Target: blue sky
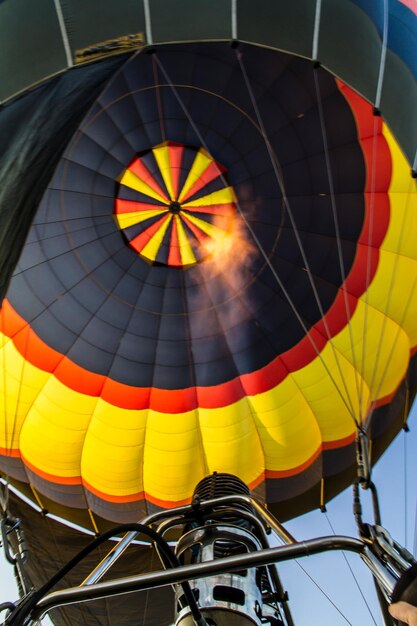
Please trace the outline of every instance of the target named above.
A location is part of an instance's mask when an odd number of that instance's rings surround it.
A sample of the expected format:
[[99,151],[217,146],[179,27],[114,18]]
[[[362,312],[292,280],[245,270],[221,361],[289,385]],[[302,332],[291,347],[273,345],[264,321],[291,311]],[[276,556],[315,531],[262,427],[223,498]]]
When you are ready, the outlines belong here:
[[[338,553],[330,553],[301,559],[297,562],[280,564],[280,572],[283,583],[289,594],[291,608],[296,626],[368,626],[383,625],[371,577],[366,567],[357,556]],[[417,406],[414,405],[409,422],[410,433],[401,432],[374,469],[373,478],[379,490],[383,526],[412,552],[414,547],[415,523],[417,496]],[[352,496],[350,488],[328,504],[326,514],[316,511],[292,520],[287,526],[298,540],[332,534],[331,524],[337,534],[356,536],[356,529],[352,512]],[[0,602],[17,598],[11,566],[7,565],[1,553],[0,564]],[[371,521],[371,516],[367,514],[367,494],[363,493],[365,508],[364,519]],[[51,624],[46,618],[42,624]]]

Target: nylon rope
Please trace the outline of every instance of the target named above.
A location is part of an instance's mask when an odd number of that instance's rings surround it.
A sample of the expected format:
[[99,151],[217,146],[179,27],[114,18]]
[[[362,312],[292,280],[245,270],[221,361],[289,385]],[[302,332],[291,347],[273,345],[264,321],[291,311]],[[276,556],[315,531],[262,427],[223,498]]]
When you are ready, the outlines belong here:
[[[197,404],[196,414],[197,412],[196,427],[198,435],[198,445],[200,450],[201,458],[203,462],[205,474],[210,474],[210,470],[204,445],[204,439],[201,426],[200,413]],[[193,356],[191,333],[189,324],[185,324],[186,340],[190,374],[195,390],[197,388],[196,384],[195,363]],[[185,282],[183,273],[181,273],[181,289],[184,309],[189,317],[188,301],[185,294]],[[197,400],[197,391],[195,391],[196,397]]]
[[72,67],[74,63],[73,62],[72,54],[67,31],[65,21],[61,4],[59,0],[54,0],[54,3],[60,30],[67,63],[67,67]]
[[[356,426],[358,426],[350,396],[341,368],[340,364],[327,322],[322,305],[300,235],[285,189],[285,185],[274,153],[266,132],[260,111],[247,74],[243,61],[242,55],[236,50],[237,57],[258,123],[266,146],[268,151],[273,169],[279,186],[281,191],[285,208],[290,219],[291,225],[304,263],[315,300],[318,307],[327,336],[328,341],[331,347],[346,395],[346,400],[344,397],[341,390],[332,376],[332,380],[336,388],[351,416]],[[330,374],[327,366],[326,371]],[[349,401],[350,407],[346,406]]]
[[[147,621],[149,606],[149,602],[150,592],[149,590],[145,592],[145,600],[144,613],[144,617],[143,624],[146,625]],[[153,571],[155,556],[155,546],[151,546],[151,556],[150,571]]]
[[366,263],[365,284],[364,305],[365,303],[362,337],[362,343],[363,345],[360,371],[361,381],[359,395],[361,399],[363,395],[364,375],[367,347],[366,340],[368,319],[369,295],[368,289],[371,281],[371,257],[372,249],[371,245],[372,241],[374,224],[375,200],[376,166],[376,152],[378,129],[378,121],[375,116],[373,125],[372,146],[371,175],[370,206],[370,221],[368,233]]
[[[3,424],[4,434],[5,454],[7,458],[8,444],[7,421],[6,417],[7,415],[7,387],[6,364],[6,346],[9,340],[5,337],[5,330],[4,311],[3,311],[0,318],[1,320],[1,340],[2,344],[1,348],[2,354],[1,353],[2,366],[3,400],[3,410],[4,422]],[[7,486],[9,483],[9,467],[7,462],[6,466],[6,470],[0,472],[4,475]]]
[[[30,333],[29,324],[26,323],[24,327],[21,332],[25,332],[26,334],[24,342],[23,356],[21,368],[20,373],[18,376],[18,387],[13,416],[11,437],[10,440],[10,457],[12,457],[13,445],[16,434],[18,417],[19,408],[22,391],[24,382],[24,378],[25,368],[28,350]],[[26,470],[25,468],[26,476],[27,474]]]
[[318,56],[319,39],[321,19],[321,14],[322,0],[316,0],[315,14],[314,25],[313,39],[312,48],[312,60],[317,62]]
[[415,558],[417,555],[417,499],[416,497],[416,502],[414,516],[414,528],[413,547],[413,554]]
[[301,564],[298,560],[294,560],[303,572],[324,596],[328,601],[336,610],[346,622],[348,625],[353,626],[353,625],[348,619],[337,605],[311,575]]
[[[55,552],[58,556],[58,562],[56,562],[55,567],[58,569],[61,563],[65,562],[63,559],[63,557],[59,543],[56,534],[53,529],[53,525],[47,514],[44,517],[44,518],[49,529],[49,534],[52,539],[55,546]],[[71,626],[71,622],[69,617],[66,613],[65,609],[62,607],[60,610],[61,617],[63,617],[65,622],[70,626]],[[82,613],[83,620],[85,625],[84,613]],[[38,563],[42,564],[42,560],[38,559]],[[53,560],[54,555],[52,555]]]
[[403,432],[403,465],[404,487],[404,546],[407,548],[409,544],[408,539],[408,518],[407,520],[408,512],[408,482],[407,478],[408,462],[407,434],[407,433],[404,429]]
[[151,17],[149,0],[143,0],[145,19],[146,36],[147,42],[150,45],[154,44],[153,43],[153,38],[152,34]]
[[[288,292],[285,288],[260,242],[245,216],[238,202],[237,207],[240,215],[271,272],[273,276],[286,298],[293,312],[305,333],[315,352],[333,383],[339,395],[349,414],[352,418],[357,428],[358,424],[346,400],[338,386],[315,342],[307,328]],[[186,117],[203,147],[209,152],[208,148],[201,134],[181,98],[175,85],[171,80],[160,59],[157,56],[157,62],[168,84],[171,88]],[[219,174],[225,185],[228,185],[223,175]],[[262,133],[262,129],[258,130]]]
[[[348,568],[358,590],[365,604],[371,618],[375,625],[377,626],[377,623],[371,609],[361,588],[359,582],[347,557],[345,551],[341,551],[341,555],[342,555]],[[336,536],[335,530],[326,510],[324,513],[329,526],[334,536]]]
[[237,10],[237,0],[231,0],[231,30],[232,38],[233,40],[237,40],[238,36],[238,31]]
[[[11,456],[13,448],[13,443],[16,435],[19,407],[24,381],[24,375],[27,359],[29,339],[30,337],[30,325],[27,323],[23,332],[26,332],[21,369],[18,379],[17,395],[14,410],[11,435],[10,440],[10,444],[7,443],[7,422],[6,418],[7,414],[7,402],[6,398],[7,394],[7,370],[6,361],[5,348],[3,345],[3,370],[4,392],[5,418],[4,423],[6,447],[6,455]],[[34,397],[27,412],[28,412],[35,402],[41,390],[40,388]],[[26,475],[29,483],[31,482],[26,470],[26,466],[23,464]],[[40,233],[39,241],[40,245],[43,240],[42,236]],[[15,276],[20,274],[20,272],[15,270],[13,275]],[[42,226],[46,226],[49,222],[45,222]],[[38,231],[42,231],[40,227]],[[1,331],[5,331],[3,327]],[[9,478],[9,474],[7,474],[7,478]],[[68,236],[68,230],[66,229],[67,234]],[[46,310],[48,306],[43,309]],[[43,312],[41,311],[38,315],[39,315]],[[2,324],[3,322],[3,315],[2,317]],[[50,210],[48,205],[48,211]]]
[[[319,78],[317,71],[313,72],[317,100],[323,144],[326,166],[332,211],[335,230],[335,237],[337,245],[339,264],[342,280],[344,286],[346,279],[346,275],[344,267],[339,224],[336,203],[333,175],[330,158],[327,133],[324,117],[323,104]],[[348,324],[347,324],[352,353],[353,365],[355,372],[355,381],[357,389],[359,409],[361,412],[362,402],[361,394],[359,392],[358,369],[352,329],[351,324],[351,313],[346,289],[342,287],[343,297]],[[345,386],[345,392],[349,395],[348,391]],[[359,424],[361,421],[361,415],[359,415]]]
[[383,0],[383,32],[382,37],[381,52],[379,72],[376,92],[375,101],[375,106],[378,110],[380,108],[382,89],[384,78],[386,58],[387,51],[388,33],[389,14],[388,11],[388,0]]
[[[105,610],[105,615],[107,623],[107,626],[112,626],[111,613],[111,599],[110,597],[106,597],[102,600],[104,600]],[[105,549],[105,544],[100,544],[98,547],[98,553],[100,561],[101,563],[105,557],[106,557],[108,553],[108,549]]]
[[[385,380],[393,353],[395,349],[397,339],[403,330],[402,326],[409,311],[412,302],[413,294],[417,286],[417,275],[414,280],[407,299],[400,320],[392,320],[397,324],[397,328],[391,344],[391,348],[387,356],[384,369],[381,376],[378,387],[376,391],[374,400],[369,402],[368,412],[368,417],[366,421],[365,428],[370,426],[372,415],[377,403],[380,391]],[[395,281],[399,260],[398,249],[397,249],[395,261],[392,269],[389,288],[390,292],[386,304],[383,316],[388,317],[388,307],[391,300],[391,292]],[[410,179],[409,188],[407,194],[407,203],[400,229],[400,236],[398,242],[399,247],[406,231],[405,224],[405,217],[408,211],[408,207],[411,196],[411,190],[414,185],[413,179]],[[375,372],[380,359],[381,336],[378,347],[377,358],[375,362]],[[385,330],[385,323],[383,327]]]
[[154,79],[154,86],[156,94],[157,105],[159,121],[161,135],[162,139],[162,143],[166,142],[166,131],[164,122],[163,105],[158,77],[158,67],[155,61],[154,55],[152,55],[152,67]]

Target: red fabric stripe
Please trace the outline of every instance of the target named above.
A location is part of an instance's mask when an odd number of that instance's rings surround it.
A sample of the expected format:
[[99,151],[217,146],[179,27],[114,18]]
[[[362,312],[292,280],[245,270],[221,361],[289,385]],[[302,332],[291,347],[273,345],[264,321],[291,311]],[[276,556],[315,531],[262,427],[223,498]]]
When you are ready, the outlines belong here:
[[209,238],[208,235],[201,230],[190,221],[189,220],[186,215],[185,215],[182,211],[181,216],[183,220],[192,233],[193,233],[197,240],[203,243]]
[[368,193],[365,196],[366,208],[364,224],[362,230],[359,240],[360,244],[372,246],[379,249],[385,237],[388,227],[390,219],[390,203],[388,195],[384,192],[375,194],[372,199],[372,194]]
[[182,262],[181,257],[178,236],[176,219],[173,219],[172,222],[171,236],[170,243],[170,247],[168,260],[168,264],[172,266],[182,266]]
[[179,194],[179,183],[181,172],[181,165],[184,147],[170,144],[168,146],[170,167],[171,171],[171,175],[174,193],[174,198],[177,199]]
[[139,157],[129,166],[128,170],[135,174],[138,178],[144,182],[157,193],[163,197],[169,205],[170,200],[167,195],[163,190],[158,183],[153,177],[146,166]]
[[182,200],[182,202],[185,202],[200,190],[218,177],[225,172],[225,168],[218,163],[214,161],[212,161],[200,176],[194,183],[189,190]]
[[159,204],[157,205],[155,204],[124,200],[117,197],[116,202],[116,207],[115,214],[123,214],[141,211],[158,210],[163,210],[168,208],[168,205]]
[[[238,400],[246,394],[251,395],[267,391],[281,382],[289,372],[298,370],[316,358],[316,351],[309,340],[311,336],[319,352],[327,343],[327,331],[323,320],[319,321],[299,343],[286,353],[278,357],[258,371],[246,374],[214,387],[168,390],[133,388],[104,377],[86,372],[81,375],[81,368],[46,345],[30,330],[26,328],[26,323],[16,314],[6,300],[3,304],[2,323],[5,335],[13,338],[18,349],[29,361],[47,371],[53,371],[63,383],[76,390],[80,387],[85,394],[96,395],[101,392],[102,398],[114,405],[126,408],[145,409],[149,407],[157,411],[175,413],[194,409],[198,406],[210,408],[225,406]],[[373,278],[377,267],[379,254],[378,247],[383,239],[389,222],[389,201],[387,195],[381,191],[374,201],[378,201],[378,222],[370,227],[370,194],[366,194],[366,217],[355,260],[345,284],[341,286],[337,297],[325,317],[331,336],[337,334],[345,325],[355,309],[358,299],[366,288],[366,269],[369,258],[369,281]],[[342,89],[353,107],[358,126],[364,134],[370,127],[369,119],[372,115],[372,108],[344,85]],[[378,166],[376,183],[379,190],[388,183],[387,174],[390,164]],[[364,154],[367,164],[368,178],[371,171],[369,150],[364,149]],[[390,158],[389,151],[381,148],[387,163]],[[369,240],[372,247],[368,256],[367,244]],[[157,230],[164,216],[153,228]],[[148,228],[146,242],[151,235]],[[349,305],[346,312],[345,297]],[[381,137],[378,145],[383,145]],[[356,103],[361,104],[355,110]]]
[[129,242],[129,245],[138,252],[140,253],[149,241],[158,230],[169,217],[169,214],[164,214],[160,219],[147,228],[141,233]]
[[13,336],[13,341],[15,346],[21,355],[35,366],[44,371],[52,373],[58,365],[66,357],[55,350],[51,348],[40,339],[28,325]]
[[358,137],[361,139],[368,137],[372,137],[375,133],[380,134],[382,131],[382,117],[374,115],[371,107],[367,101],[340,80],[337,80],[338,87],[348,102],[354,115],[358,131]]

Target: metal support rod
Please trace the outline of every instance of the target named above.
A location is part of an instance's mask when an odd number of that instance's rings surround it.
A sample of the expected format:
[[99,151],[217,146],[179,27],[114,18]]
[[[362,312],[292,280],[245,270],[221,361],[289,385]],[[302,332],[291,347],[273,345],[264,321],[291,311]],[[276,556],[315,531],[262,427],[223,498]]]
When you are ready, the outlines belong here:
[[237,571],[241,569],[263,566],[270,564],[329,551],[343,550],[363,554],[366,545],[363,541],[351,537],[339,536],[329,536],[297,543],[235,556],[217,559],[199,564],[182,566],[168,570],[155,572],[67,589],[49,594],[40,600],[30,617],[32,621],[43,617],[47,612],[56,607],[81,602],[98,599],[120,594],[150,589],[223,573]]
[[[199,503],[198,510],[202,511],[213,506],[232,504],[238,502],[242,502],[250,504],[254,507],[259,516],[263,519],[266,525],[271,527],[280,539],[285,543],[295,543],[294,537],[263,507],[254,499],[248,496],[239,494],[231,496],[225,496],[209,500]],[[111,567],[122,555],[132,542],[137,538],[138,534],[135,530],[127,533],[110,551],[104,558],[87,577],[82,583],[82,586],[97,583]],[[187,505],[160,512],[148,516],[141,520],[140,523],[150,526],[166,519],[180,515],[184,516],[196,512],[195,506],[191,505]]]
[[386,567],[373,553],[367,545],[361,554],[363,560],[374,576],[388,600],[392,592],[398,579],[394,575],[390,573]]
[[271,528],[278,537],[280,539],[286,544],[296,543],[296,540],[292,534],[288,532],[282,524],[271,515],[267,509],[262,506],[254,499],[250,498],[250,502],[255,509],[257,513]]
[[[81,586],[87,585],[91,585],[99,581],[110,568],[122,555],[129,546],[137,537],[139,533],[136,531],[130,531],[123,536],[114,546],[104,558],[98,564],[81,584]],[[168,514],[172,516],[174,510],[162,511],[144,518],[140,522],[141,524],[150,526],[154,523],[167,517]],[[180,507],[184,509],[189,507]]]
[[[288,600],[285,599],[285,592],[279,574],[276,563],[271,563],[267,568],[275,586],[275,588],[281,599],[282,608],[287,621],[287,626],[294,626],[294,622],[288,604]],[[250,521],[256,528],[263,550],[271,547],[268,539],[268,532],[269,528],[265,526],[257,516],[246,511],[240,511],[240,515],[245,519]],[[158,525],[157,531],[162,537],[171,529],[180,523],[183,525],[183,516],[169,518]],[[281,525],[268,513],[267,519],[271,519],[271,523],[267,526],[278,525],[279,535],[277,531],[273,533],[283,541],[281,533]],[[220,517],[228,512],[233,513],[233,509],[225,509],[214,511],[210,519],[214,519],[218,516]],[[286,533],[286,543],[295,543],[295,539],[288,533]],[[264,510],[259,504],[258,506],[262,515]],[[292,541],[288,541],[291,536]]]

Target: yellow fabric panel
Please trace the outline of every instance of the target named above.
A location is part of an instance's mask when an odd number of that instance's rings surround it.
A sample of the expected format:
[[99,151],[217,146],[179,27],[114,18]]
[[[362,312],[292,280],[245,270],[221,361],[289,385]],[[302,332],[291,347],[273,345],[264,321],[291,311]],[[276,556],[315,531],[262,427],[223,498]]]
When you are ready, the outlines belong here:
[[157,255],[165,234],[171,222],[172,218],[172,214],[169,215],[160,227],[144,247],[141,252],[141,254],[150,259],[155,259]]
[[197,207],[217,205],[234,203],[236,199],[233,188],[229,186],[199,198],[193,201],[185,202],[182,206],[183,209]]
[[387,234],[382,245],[383,249],[388,250],[417,259],[417,181],[411,178],[409,165],[388,128],[384,125],[384,135],[389,145],[392,156],[392,177],[389,192],[391,211],[391,220]]
[[417,201],[416,184],[414,180],[410,178],[408,185],[411,191],[404,193],[390,193],[391,219],[387,233],[381,248],[388,251],[417,259]]
[[66,387],[51,374],[43,389],[42,393],[38,396],[30,410],[22,427],[20,437],[20,448],[24,457],[32,464],[44,472],[57,476],[68,477],[80,476],[81,466],[81,456],[84,437],[98,398],[78,393]]
[[186,195],[190,189],[208,167],[213,160],[204,150],[200,149],[195,158],[187,177],[178,199],[179,202],[182,202],[182,200]]
[[204,449],[208,472],[218,471],[227,472],[240,476],[245,482],[250,483],[260,475],[264,468],[264,455],[250,403],[246,397],[227,407],[212,409],[199,408],[199,415],[201,434],[204,444]]
[[315,417],[324,441],[331,441],[345,438],[356,431],[355,418],[358,419],[367,403],[369,392],[365,384],[361,400],[356,392],[357,372],[350,362],[346,359],[338,348],[337,343],[333,341],[327,343],[320,355],[305,367],[290,375],[299,388]]
[[28,411],[50,375],[25,361],[15,347],[12,341],[2,341],[3,346],[0,350],[0,365],[1,369],[0,382],[0,409],[3,413],[4,425],[0,430],[0,447],[19,449],[19,443],[20,431]]
[[81,466],[83,478],[92,486],[101,491],[115,496],[136,494],[143,491],[143,453],[147,416],[148,410],[129,410],[118,408],[99,398],[86,433],[82,453]]
[[253,412],[253,416],[265,458],[265,467],[271,470],[287,470],[301,465],[309,459],[317,450],[321,443],[321,433],[314,414],[293,378],[289,376],[277,387],[264,393],[249,397]]
[[154,210],[138,211],[127,213],[122,213],[115,215],[116,221],[120,229],[124,229],[131,226],[147,220],[148,219],[158,215],[161,215],[167,212],[167,209],[156,209]]
[[[408,365],[410,345],[408,337],[404,331],[392,320],[365,302],[366,293],[359,301],[356,309],[351,318],[350,331],[348,327],[344,328],[332,341],[335,347],[354,365],[370,389],[370,398],[374,400],[386,396],[395,391],[405,374]],[[353,394],[357,393],[354,386]],[[385,341],[380,341],[382,336]]]
[[172,173],[170,161],[169,156],[169,150],[167,146],[163,146],[156,148],[152,151],[154,155],[168,192],[169,196],[171,200],[175,200],[172,179]]
[[185,233],[182,222],[178,215],[175,215],[175,219],[180,250],[181,260],[184,265],[192,264],[196,262],[196,258],[193,251],[188,239]]
[[221,240],[228,236],[228,233],[222,230],[213,224],[205,221],[192,215],[187,212],[186,214],[187,218],[192,223],[196,226],[202,231],[217,241]]
[[180,500],[190,497],[197,482],[206,475],[208,469],[204,462],[200,430],[198,424],[198,414],[196,410],[174,415],[163,414],[150,410],[148,414],[144,455],[144,486],[146,492],[161,500]]
[[378,268],[368,295],[368,303],[398,323],[409,336],[411,347],[417,345],[417,261],[407,256],[401,256],[381,249]]
[[383,134],[389,146],[392,158],[392,172],[389,193],[394,193],[398,192],[402,193],[410,191],[410,178],[411,180],[415,191],[417,185],[416,181],[411,179],[410,172],[410,167],[398,144],[387,125],[383,123]]
[[155,199],[166,205],[166,199],[155,191],[143,181],[134,174],[130,170],[126,170],[120,179],[120,183],[139,192]]

